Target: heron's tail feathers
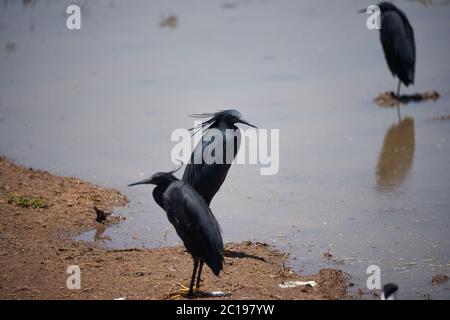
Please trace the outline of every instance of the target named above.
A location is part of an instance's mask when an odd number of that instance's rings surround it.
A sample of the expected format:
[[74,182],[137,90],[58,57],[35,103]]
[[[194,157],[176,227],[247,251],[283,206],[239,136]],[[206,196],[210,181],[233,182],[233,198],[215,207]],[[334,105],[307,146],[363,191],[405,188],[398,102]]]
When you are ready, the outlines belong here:
[[216,276],[219,276],[221,270],[223,270],[223,256],[218,256],[217,259],[212,260],[214,261],[210,261],[206,262]]

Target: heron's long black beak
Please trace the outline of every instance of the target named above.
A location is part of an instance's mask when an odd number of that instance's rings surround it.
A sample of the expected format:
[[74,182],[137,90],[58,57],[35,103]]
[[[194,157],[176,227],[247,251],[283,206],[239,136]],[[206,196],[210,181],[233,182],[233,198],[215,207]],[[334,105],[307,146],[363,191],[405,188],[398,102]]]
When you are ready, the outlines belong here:
[[257,127],[251,124],[247,121],[243,119],[241,119],[237,122],[240,123],[241,123],[249,126],[254,128],[258,128]]
[[357,11],[357,13],[361,13],[360,14],[368,12],[367,11],[367,9],[365,8],[362,9]]
[[135,186],[135,185],[148,184],[152,184],[152,179],[150,178],[146,178],[148,179],[145,179],[141,181],[134,183],[128,185],[128,187]]

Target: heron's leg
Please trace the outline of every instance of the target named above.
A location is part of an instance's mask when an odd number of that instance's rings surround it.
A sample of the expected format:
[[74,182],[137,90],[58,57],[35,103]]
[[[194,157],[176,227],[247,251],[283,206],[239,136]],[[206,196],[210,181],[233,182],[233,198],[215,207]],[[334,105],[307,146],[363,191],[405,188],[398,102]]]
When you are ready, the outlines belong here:
[[188,295],[193,295],[193,291],[195,280],[195,279],[197,273],[197,269],[199,264],[198,260],[194,259],[194,263],[193,272],[189,289]]
[[200,287],[201,275],[202,269],[204,262],[202,261],[200,261],[199,269],[197,277],[196,288],[198,289]]
[[181,285],[180,291],[169,294],[168,298],[171,299],[177,299],[183,297],[189,296],[193,296],[197,291],[197,288],[194,287],[199,261],[195,259],[194,260],[193,273],[191,279],[190,285],[191,286],[187,287],[181,284],[180,287]]
[[401,118],[400,105],[400,94],[401,80],[399,79],[397,90],[396,99],[397,97],[397,105],[396,103],[397,109],[397,113],[399,122],[401,122]]
[[398,84],[397,88],[397,92],[396,96],[397,100],[401,101],[400,100],[400,92],[401,82],[400,78]]
[[397,102],[397,106],[396,106],[397,108],[397,112],[399,124],[401,121],[401,114],[399,102]]

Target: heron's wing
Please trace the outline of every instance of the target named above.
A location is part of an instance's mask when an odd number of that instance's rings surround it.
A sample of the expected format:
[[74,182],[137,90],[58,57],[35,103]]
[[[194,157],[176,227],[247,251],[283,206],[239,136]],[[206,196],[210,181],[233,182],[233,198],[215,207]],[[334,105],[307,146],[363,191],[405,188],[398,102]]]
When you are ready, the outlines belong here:
[[[202,161],[202,156],[205,149],[209,146],[211,147],[212,140],[200,140],[190,158],[190,162],[186,167],[182,179],[185,182],[191,185],[205,200],[208,205],[223,183],[230,167],[230,164],[226,163],[223,164],[217,163],[208,164]],[[239,142],[235,140],[233,159],[237,152]],[[223,141],[218,144],[215,147],[223,150]],[[194,159],[196,154],[199,154],[199,159]]]
[[178,182],[171,185],[164,194],[164,201],[166,205],[169,220],[174,226],[188,251],[195,257],[204,261],[213,271],[217,276],[222,268],[223,256],[223,243],[220,226],[207,204],[199,194],[190,186],[182,182]]
[[182,180],[192,186],[203,198],[207,204],[210,204],[213,198],[223,183],[230,167],[230,165],[226,164],[195,164],[190,163],[186,167]]
[[411,62],[412,66],[412,73],[408,76],[410,76],[411,83],[415,84],[414,83],[415,73],[416,52],[416,47],[415,42],[414,31],[412,27],[406,17],[405,18],[407,23],[406,26],[407,36],[409,40],[408,43],[410,47],[411,57],[409,58],[413,61]]
[[182,180],[188,183],[192,186],[195,186],[200,178],[201,178],[201,174],[203,167],[207,166],[203,161],[203,153],[206,148],[213,142],[211,141],[203,140],[203,136],[201,141],[199,141],[191,155],[190,160],[185,169]]
[[390,70],[394,75],[398,76],[405,85],[408,85],[414,82],[415,64],[415,43],[413,30],[408,21],[405,15],[394,11],[388,11],[382,15],[382,21],[380,33],[380,37],[386,60]]

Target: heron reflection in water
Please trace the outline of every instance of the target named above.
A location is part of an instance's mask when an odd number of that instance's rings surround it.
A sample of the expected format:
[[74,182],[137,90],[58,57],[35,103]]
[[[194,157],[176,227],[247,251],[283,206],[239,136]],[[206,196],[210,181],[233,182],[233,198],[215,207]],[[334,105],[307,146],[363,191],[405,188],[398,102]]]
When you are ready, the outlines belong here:
[[410,117],[407,117],[395,124],[389,128],[384,138],[383,145],[379,155],[376,173],[376,179],[377,189],[380,191],[388,191],[403,184],[412,167],[415,148],[415,132],[414,119]]

